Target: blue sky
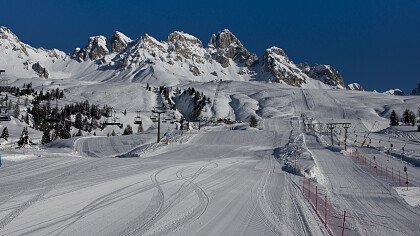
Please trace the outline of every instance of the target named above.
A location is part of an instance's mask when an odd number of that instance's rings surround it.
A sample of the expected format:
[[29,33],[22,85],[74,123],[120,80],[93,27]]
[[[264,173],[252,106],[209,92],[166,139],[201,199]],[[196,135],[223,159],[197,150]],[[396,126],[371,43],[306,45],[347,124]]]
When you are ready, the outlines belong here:
[[88,36],[101,34],[107,36],[117,29],[132,38],[138,38],[146,32],[160,40],[165,40],[168,34],[176,30],[182,30],[198,37],[206,44],[209,40],[212,34],[226,28],[231,30],[249,50],[261,56],[266,48],[274,45],[283,48],[293,61],[326,64],[330,64],[339,70],[347,83],[358,82],[368,89],[382,91],[392,88],[400,88],[407,93],[420,82],[420,23],[420,1],[412,0],[363,0],[341,1],[333,0],[245,1],[223,1],[219,0],[205,1],[166,1],[104,0],[100,1],[62,0],[25,1],[21,0],[0,0],[1,5],[0,24],[8,27],[25,42],[35,47],[54,48],[70,52],[76,47],[85,46]]

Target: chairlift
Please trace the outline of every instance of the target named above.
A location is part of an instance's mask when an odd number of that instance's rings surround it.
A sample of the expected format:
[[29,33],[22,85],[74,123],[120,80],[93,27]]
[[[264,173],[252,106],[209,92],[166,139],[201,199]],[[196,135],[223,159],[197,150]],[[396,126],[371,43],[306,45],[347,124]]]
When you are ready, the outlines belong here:
[[134,119],[134,124],[140,124],[141,125],[142,124],[142,120],[140,116],[140,111],[136,111],[137,113],[137,115]]
[[104,123],[103,123],[104,125],[121,126],[121,123],[117,121],[118,119],[115,114],[115,110],[114,112],[114,115],[112,119],[108,119],[111,118],[107,116],[107,117]]

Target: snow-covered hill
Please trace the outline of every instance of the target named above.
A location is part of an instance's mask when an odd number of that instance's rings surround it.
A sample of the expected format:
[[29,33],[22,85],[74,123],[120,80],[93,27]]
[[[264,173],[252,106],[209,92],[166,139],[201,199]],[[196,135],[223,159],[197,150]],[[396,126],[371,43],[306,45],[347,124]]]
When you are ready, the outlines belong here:
[[307,64],[297,65],[291,61],[282,49],[275,47],[268,48],[261,58],[247,50],[237,37],[233,33],[226,29],[212,36],[206,48],[198,38],[183,32],[177,31],[170,34],[166,41],[159,41],[146,34],[134,41],[120,32],[115,32],[108,38],[104,36],[91,36],[84,47],[77,48],[69,55],[56,49],[48,50],[42,48],[36,49],[20,41],[18,37],[9,29],[1,26],[0,33],[0,66],[13,76],[23,78],[40,77],[48,79],[76,79],[94,81],[105,81],[156,82],[156,78],[159,78],[159,83],[166,85],[173,85],[188,81],[201,81],[224,80],[247,81],[253,80],[280,83],[307,88],[345,88],[344,82],[337,70],[327,65],[317,65],[312,67]]

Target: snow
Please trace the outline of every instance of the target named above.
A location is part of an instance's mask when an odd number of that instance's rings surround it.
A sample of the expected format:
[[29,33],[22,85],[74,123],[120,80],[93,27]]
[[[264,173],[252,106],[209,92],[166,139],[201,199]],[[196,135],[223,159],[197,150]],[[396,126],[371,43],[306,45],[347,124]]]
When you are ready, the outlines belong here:
[[384,92],[384,94],[394,95],[403,96],[405,95],[403,91],[402,93],[402,90],[398,89],[391,89],[389,90]]
[[418,187],[409,187],[408,189],[405,187],[396,187],[394,188],[401,197],[410,205],[414,207],[419,206],[420,204],[420,188]]

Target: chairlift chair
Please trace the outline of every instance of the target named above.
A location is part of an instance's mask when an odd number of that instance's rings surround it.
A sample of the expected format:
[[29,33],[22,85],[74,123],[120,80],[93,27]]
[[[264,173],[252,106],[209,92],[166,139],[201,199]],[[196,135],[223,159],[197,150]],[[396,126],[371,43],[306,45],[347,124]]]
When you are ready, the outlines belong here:
[[134,119],[134,124],[140,124],[141,125],[142,124],[142,120],[140,116],[140,111],[137,111],[137,115]]

